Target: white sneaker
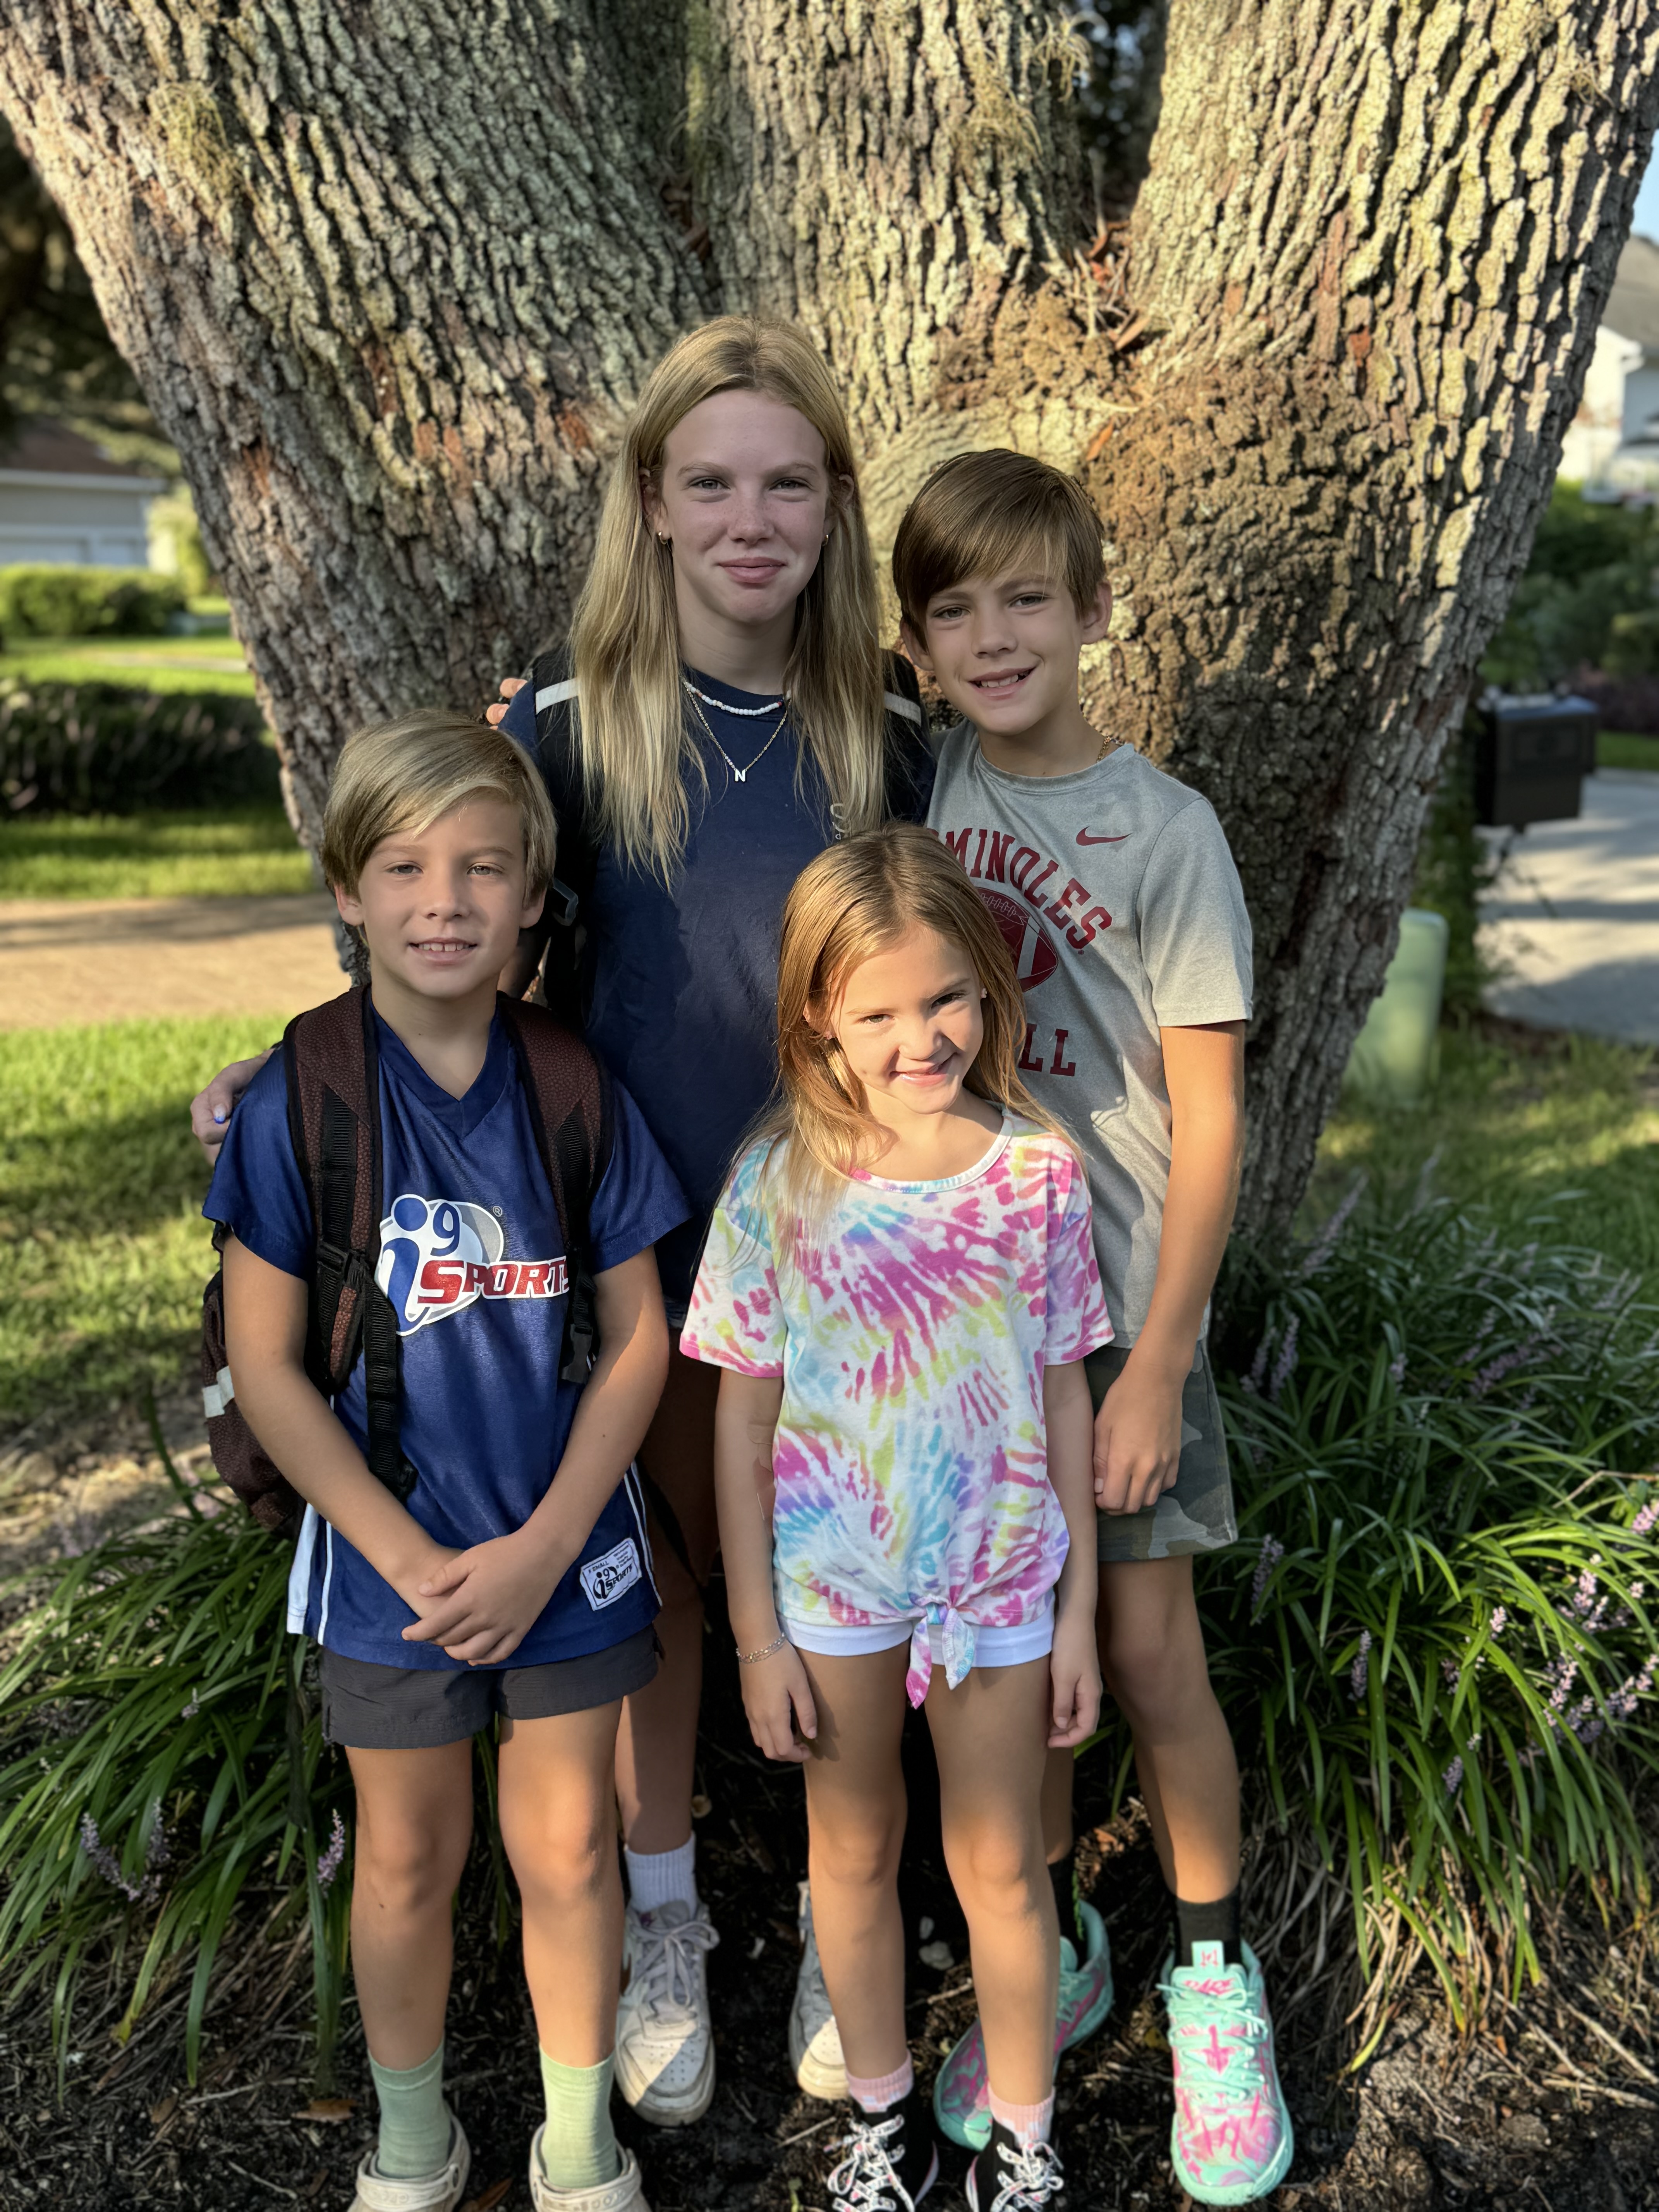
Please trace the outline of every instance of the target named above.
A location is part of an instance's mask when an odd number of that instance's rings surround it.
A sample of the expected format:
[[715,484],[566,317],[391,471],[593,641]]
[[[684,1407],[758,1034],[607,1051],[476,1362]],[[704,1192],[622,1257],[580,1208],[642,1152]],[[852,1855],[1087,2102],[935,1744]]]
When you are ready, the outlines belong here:
[[629,1976],[618,2007],[615,2080],[624,2100],[645,2119],[661,2127],[689,2124],[702,2118],[712,2100],[714,2086],[714,2057],[707,1984],[707,1954],[720,1940],[702,1907],[675,1899],[649,1912],[628,1907],[625,1922],[624,1962]]
[[390,2178],[375,2172],[375,2151],[365,2154],[356,2169],[356,2192],[349,2212],[453,2212],[464,2197],[470,2168],[470,2147],[460,2124],[452,2113],[449,2154],[443,2168],[431,2177]]
[[791,2009],[788,2034],[790,2062],[799,2088],[809,2096],[825,2101],[840,2101],[847,2097],[846,2068],[839,2033],[823,1975],[813,1930],[809,1883],[799,1884],[798,1926],[803,1948]]
[[643,2192],[641,2170],[634,2153],[618,2145],[622,2163],[618,2174],[607,2182],[573,2190],[556,2189],[547,2179],[540,2156],[545,2124],[537,2130],[531,2148],[529,2178],[534,2212],[651,2212]]

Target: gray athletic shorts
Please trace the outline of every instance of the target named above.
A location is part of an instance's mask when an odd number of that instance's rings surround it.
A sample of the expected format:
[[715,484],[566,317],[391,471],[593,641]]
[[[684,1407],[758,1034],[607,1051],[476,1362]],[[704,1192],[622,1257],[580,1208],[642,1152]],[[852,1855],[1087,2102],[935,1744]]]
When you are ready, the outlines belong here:
[[402,1668],[358,1660],[323,1650],[319,1653],[324,1735],[329,1743],[363,1749],[424,1749],[471,1739],[498,1715],[523,1721],[568,1715],[604,1706],[646,1686],[657,1674],[658,1648],[654,1628],[647,1627],[617,1646],[565,1661],[515,1668]]
[[[1097,1555],[1102,1561],[1116,1562],[1183,1556],[1221,1548],[1237,1540],[1237,1529],[1221,1413],[1206,1345],[1200,1343],[1182,1393],[1182,1443],[1175,1488],[1164,1493],[1153,1507],[1132,1515],[1097,1512]],[[1110,1344],[1086,1356],[1085,1367],[1096,1413],[1127,1362],[1129,1348]]]

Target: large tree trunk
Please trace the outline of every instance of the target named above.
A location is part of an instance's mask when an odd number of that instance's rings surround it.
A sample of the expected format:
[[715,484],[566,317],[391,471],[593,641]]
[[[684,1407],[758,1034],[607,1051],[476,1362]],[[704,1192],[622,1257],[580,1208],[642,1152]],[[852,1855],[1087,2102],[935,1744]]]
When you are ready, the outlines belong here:
[[488,9],[413,0],[346,12],[292,0],[228,10],[208,0],[88,0],[72,10],[21,0],[0,29],[0,80],[20,137],[70,222],[110,328],[178,449],[283,750],[297,826],[314,834],[332,754],[351,727],[415,701],[476,699],[558,623],[587,559],[603,452],[646,369],[710,303],[700,268],[659,195],[664,88],[681,68],[665,29],[611,0],[493,0]]
[[1107,515],[1120,614],[1087,678],[1096,714],[1213,797],[1238,854],[1259,937],[1247,1219],[1282,1223],[1299,1196],[1352,1036],[1382,977],[1437,761],[1547,492],[1659,111],[1659,0],[1173,0],[1161,121],[1132,240],[1086,240],[1070,99],[1079,52],[1047,0],[712,0],[688,12],[594,0],[498,0],[475,10],[416,0],[320,14],[305,0],[13,2],[0,31],[0,96],[72,225],[112,327],[182,456],[288,762],[295,822],[314,831],[327,760],[354,722],[416,699],[474,699],[562,620],[589,545],[599,466],[646,366],[676,335],[716,307],[761,307],[802,319],[849,391],[878,543],[933,461],[964,446],[1014,442],[1081,471]]

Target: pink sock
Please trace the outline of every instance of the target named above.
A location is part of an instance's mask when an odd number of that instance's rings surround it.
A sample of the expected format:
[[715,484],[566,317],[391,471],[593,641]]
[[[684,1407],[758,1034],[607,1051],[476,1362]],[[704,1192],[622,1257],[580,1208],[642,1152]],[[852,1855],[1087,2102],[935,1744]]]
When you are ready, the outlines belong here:
[[1012,2134],[1022,2148],[1049,2140],[1054,2109],[1054,2096],[1053,2093],[1039,2104],[1013,2104],[1000,2097],[994,2087],[988,2088],[988,2104],[991,2118]]
[[848,2097],[866,2113],[883,2113],[908,2096],[914,2087],[914,2066],[908,2051],[901,2067],[884,2076],[864,2078],[855,2076],[849,2069],[846,2078]]

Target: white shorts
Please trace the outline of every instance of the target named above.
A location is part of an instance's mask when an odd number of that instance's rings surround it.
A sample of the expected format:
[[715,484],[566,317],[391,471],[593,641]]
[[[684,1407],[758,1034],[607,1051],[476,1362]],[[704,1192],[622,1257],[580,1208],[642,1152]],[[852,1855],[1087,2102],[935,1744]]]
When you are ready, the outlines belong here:
[[[798,1649],[822,1656],[864,1656],[895,1649],[911,1642],[919,1616],[860,1625],[781,1619],[780,1626]],[[1052,1651],[1054,1632],[1054,1599],[1050,1591],[1039,1615],[1015,1626],[985,1626],[976,1629],[974,1665],[994,1668],[1018,1665],[1047,1656]],[[936,1624],[930,1627],[929,1641],[933,1664],[944,1665],[943,1630]]]

